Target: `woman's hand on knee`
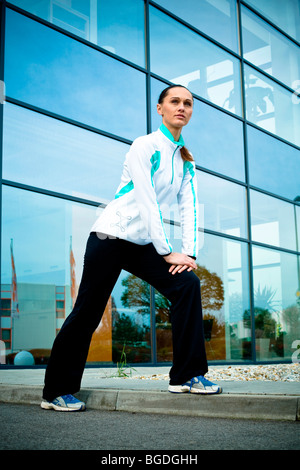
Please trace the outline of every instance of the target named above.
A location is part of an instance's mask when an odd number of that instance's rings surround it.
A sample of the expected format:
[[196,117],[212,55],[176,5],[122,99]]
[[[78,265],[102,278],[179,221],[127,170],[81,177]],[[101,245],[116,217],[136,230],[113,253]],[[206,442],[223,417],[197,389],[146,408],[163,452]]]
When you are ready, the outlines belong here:
[[182,253],[177,253],[175,252],[163,257],[168,264],[172,264],[171,265],[169,269],[169,272],[173,274],[180,273],[186,270],[190,271],[197,268],[197,265],[195,261],[190,257],[189,256]]

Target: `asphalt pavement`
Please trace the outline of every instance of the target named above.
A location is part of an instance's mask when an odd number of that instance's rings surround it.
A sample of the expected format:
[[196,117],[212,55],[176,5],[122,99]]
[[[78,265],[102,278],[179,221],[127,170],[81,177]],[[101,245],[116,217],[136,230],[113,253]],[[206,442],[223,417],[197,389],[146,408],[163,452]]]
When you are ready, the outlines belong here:
[[[168,415],[155,413],[138,413],[115,411],[103,411],[88,408],[85,412],[75,413],[61,413],[43,410],[39,406],[2,403],[0,407],[0,450],[12,452],[12,462],[19,458],[15,451],[25,451],[20,461],[23,465],[28,462],[32,469],[32,461],[37,461],[39,465],[50,464],[52,457],[56,466],[61,464],[61,451],[75,451],[72,461],[79,467],[81,454],[85,455],[82,464],[87,465],[87,457],[91,452],[96,466],[110,462],[136,467],[140,464],[158,463],[162,461],[167,464],[172,458],[174,463],[186,463],[190,466],[197,464],[197,468],[207,461],[203,451],[212,451],[209,460],[211,465],[224,465],[225,458],[230,466],[235,464],[243,465],[249,461],[249,454],[242,453],[239,459],[235,459],[226,454],[218,461],[217,451],[243,451],[248,450],[267,451],[293,451],[300,450],[300,422],[290,421],[239,419]],[[278,454],[273,452],[266,455],[269,466],[271,457],[278,465]],[[257,466],[262,456],[255,456]],[[44,451],[50,451],[44,460]],[[38,454],[27,451],[43,451]],[[66,459],[67,465],[70,466],[70,460]],[[2,458],[6,457],[3,453]]]

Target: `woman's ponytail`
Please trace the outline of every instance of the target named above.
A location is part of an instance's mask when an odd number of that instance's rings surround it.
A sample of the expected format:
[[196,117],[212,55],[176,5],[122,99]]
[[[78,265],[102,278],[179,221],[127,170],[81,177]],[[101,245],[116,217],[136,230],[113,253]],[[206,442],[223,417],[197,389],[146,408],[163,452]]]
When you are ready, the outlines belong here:
[[182,159],[185,161],[193,161],[193,157],[192,156],[188,150],[184,145],[180,150]]

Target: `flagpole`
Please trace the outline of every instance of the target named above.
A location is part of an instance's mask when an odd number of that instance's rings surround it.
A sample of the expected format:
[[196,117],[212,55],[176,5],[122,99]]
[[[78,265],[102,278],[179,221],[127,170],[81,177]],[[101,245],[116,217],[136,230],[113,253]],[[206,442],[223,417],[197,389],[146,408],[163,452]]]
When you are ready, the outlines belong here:
[[13,353],[13,340],[15,332],[14,330],[15,328],[15,318],[19,318],[19,307],[18,303],[17,282],[16,269],[15,265],[13,249],[13,238],[11,238],[10,250],[11,254],[12,277],[11,286],[11,349]]
[[76,297],[76,283],[75,264],[75,260],[72,247],[72,236],[70,236],[70,290],[71,298],[72,310],[73,308],[75,303]]
[[17,284],[17,280],[15,264],[14,258],[13,247],[13,239],[11,239],[11,247],[10,245],[11,253],[12,274],[12,282],[11,286],[12,294],[12,307],[11,311],[12,317],[19,317],[19,307],[18,303]]
[[[12,314],[12,304],[13,306],[12,298],[13,294],[11,291],[11,354],[13,354],[13,350],[14,328],[14,316]],[[13,239],[11,238],[10,248],[11,254],[12,257],[13,249]]]

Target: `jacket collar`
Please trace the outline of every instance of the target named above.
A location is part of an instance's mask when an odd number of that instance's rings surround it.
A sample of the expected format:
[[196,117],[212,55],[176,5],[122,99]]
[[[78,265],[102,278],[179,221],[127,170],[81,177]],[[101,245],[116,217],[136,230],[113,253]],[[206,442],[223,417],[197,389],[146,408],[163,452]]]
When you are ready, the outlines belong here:
[[182,147],[185,145],[182,135],[180,135],[179,141],[175,141],[174,137],[173,136],[167,127],[162,123],[159,129],[171,142],[177,146]]

